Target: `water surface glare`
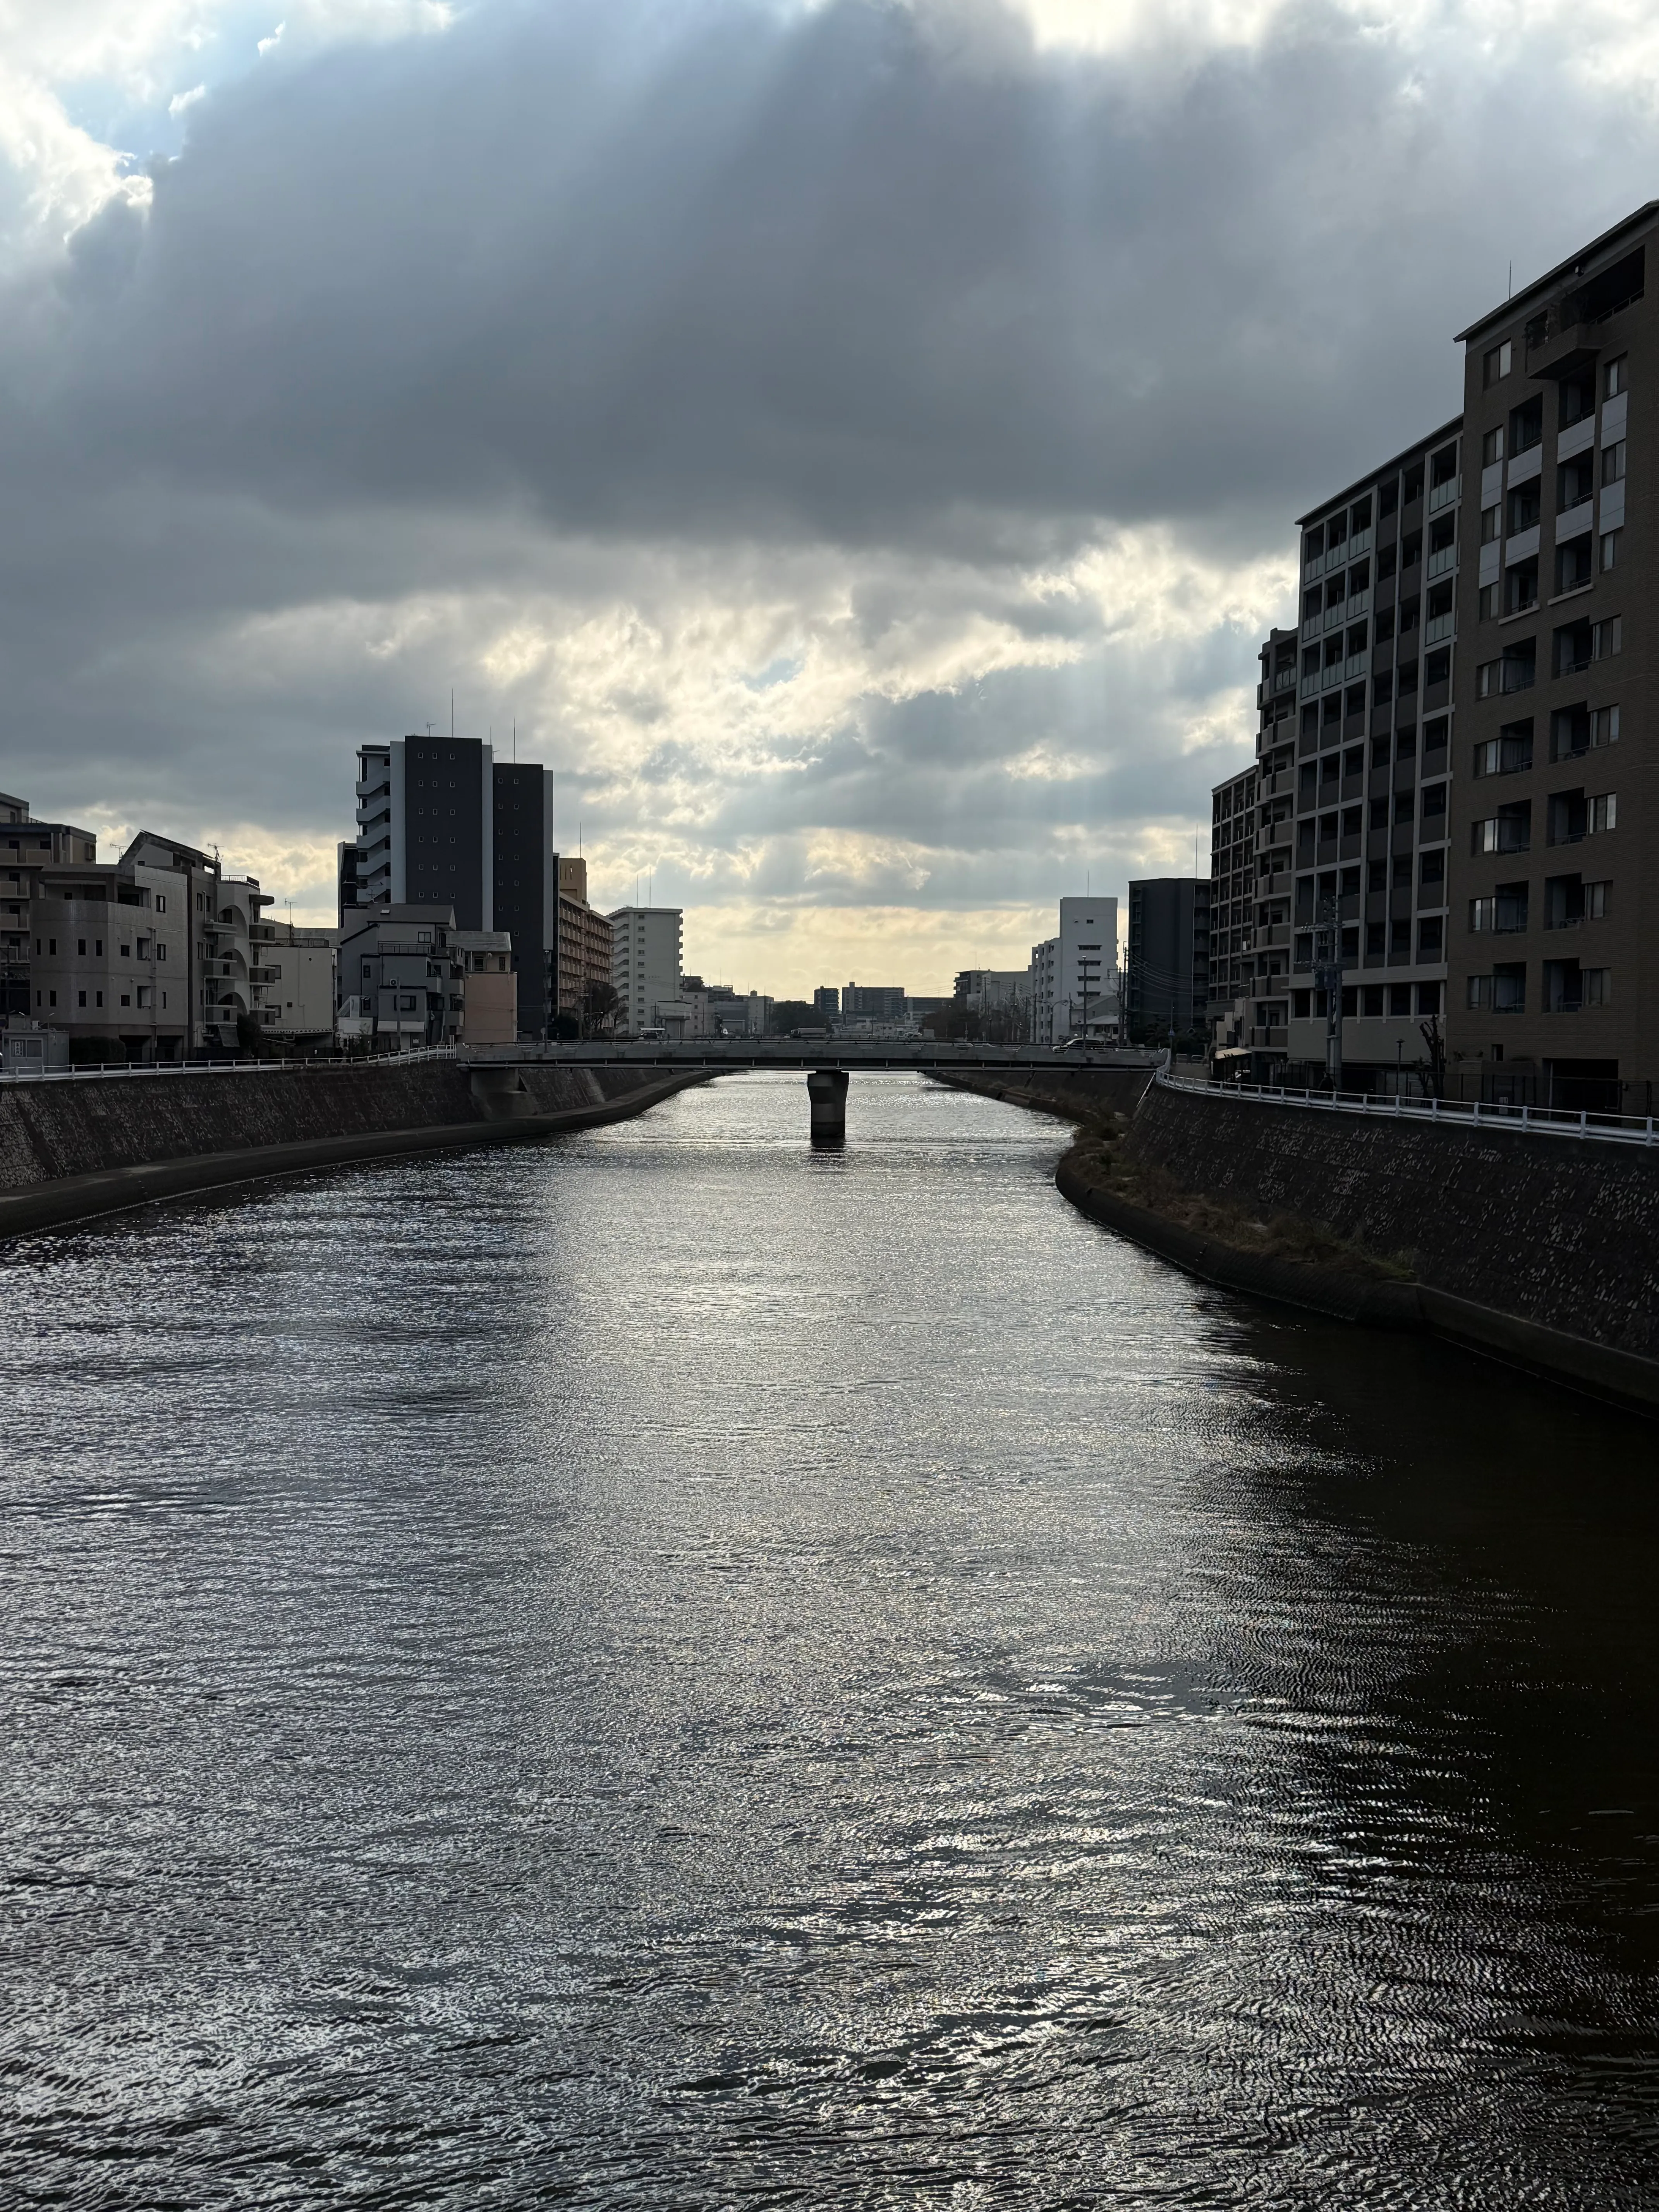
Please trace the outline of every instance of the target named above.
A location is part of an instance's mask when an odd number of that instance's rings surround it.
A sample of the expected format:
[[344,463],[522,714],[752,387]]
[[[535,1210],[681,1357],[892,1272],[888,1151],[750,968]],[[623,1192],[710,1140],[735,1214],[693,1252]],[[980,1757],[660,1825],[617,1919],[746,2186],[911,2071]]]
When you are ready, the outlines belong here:
[[20,2207],[907,2207],[1642,2208],[1659,2201],[1659,1790],[1656,1786],[1654,1433],[1446,1349],[1279,1316],[1207,1291],[1079,1218],[1052,1189],[1060,1126],[904,1075],[854,1077],[845,1152],[811,1154],[800,1079],[759,1074],[684,1093],[640,1121],[556,1143],[345,1172],[35,1240],[3,1257],[4,1906],[0,1925],[0,2203]]

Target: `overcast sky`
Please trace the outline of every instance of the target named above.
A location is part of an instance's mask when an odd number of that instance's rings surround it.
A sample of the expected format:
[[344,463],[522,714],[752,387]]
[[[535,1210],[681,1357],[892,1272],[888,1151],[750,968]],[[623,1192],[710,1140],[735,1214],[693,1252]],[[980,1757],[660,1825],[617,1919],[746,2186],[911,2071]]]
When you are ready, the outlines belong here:
[[777,995],[851,977],[939,991],[963,964],[1022,965],[1061,894],[1190,868],[1212,782],[1249,757],[1256,643],[1294,608],[1293,515],[1457,410],[1456,327],[1653,194],[1659,20],[1650,4],[1274,4],[1261,0],[0,0],[1,786],[110,840],[140,824],[216,843],[306,919],[333,920],[333,842],[350,826],[356,744],[447,722],[557,770],[560,842],[588,854],[596,900],[684,904],[689,967]]

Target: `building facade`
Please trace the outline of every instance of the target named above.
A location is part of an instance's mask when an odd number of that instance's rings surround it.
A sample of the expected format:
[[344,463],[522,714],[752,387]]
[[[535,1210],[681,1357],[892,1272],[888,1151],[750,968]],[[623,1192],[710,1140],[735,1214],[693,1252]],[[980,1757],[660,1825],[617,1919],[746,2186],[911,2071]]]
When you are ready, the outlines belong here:
[[338,903],[342,927],[353,914],[385,906],[437,905],[453,908],[459,929],[504,932],[512,939],[515,964],[518,1035],[525,1039],[546,1037],[561,1003],[558,967],[559,862],[553,843],[553,778],[539,765],[497,763],[485,741],[428,735],[362,746],[358,756],[356,839],[339,848]]
[[[1213,787],[1212,807],[1209,997],[1208,1019],[1214,1053],[1250,1054],[1255,998],[1255,915],[1257,874],[1256,822],[1258,769],[1253,765]],[[1292,647],[1288,690],[1294,701],[1297,667]]]
[[558,908],[556,953],[557,983],[556,1015],[581,1027],[591,1025],[589,986],[611,985],[614,957],[613,932],[610,920],[588,903],[586,864],[582,858],[566,855],[557,857]]
[[33,994],[30,981],[33,936],[31,910],[43,869],[96,863],[95,835],[71,824],[33,821],[27,800],[0,793],[0,1019],[33,1018]]
[[258,962],[264,972],[261,981],[263,1028],[283,1042],[318,1046],[333,1038],[337,995],[337,930],[265,922],[258,925]]
[[1031,1042],[1056,1048],[1073,1036],[1089,1036],[1103,1040],[1117,1036],[1120,1023],[1116,897],[1060,899],[1058,934],[1033,948],[1029,972]]
[[1659,426],[1659,303],[1645,299],[1646,252],[1659,250],[1659,204],[1650,204],[1462,332],[1470,484],[1478,483],[1478,551],[1460,574],[1457,616],[1469,645],[1457,672],[1458,757],[1451,819],[1457,894],[1451,917],[1449,1085],[1467,1095],[1570,1109],[1650,1113],[1659,1075],[1659,892],[1647,854],[1659,834],[1659,801],[1650,793],[1658,702],[1652,609],[1658,584],[1645,422]]
[[608,917],[612,933],[611,981],[618,997],[617,1027],[635,1037],[657,1024],[656,1006],[680,1001],[683,948],[683,910],[632,906],[616,910]]
[[375,1050],[401,1050],[457,1042],[462,1035],[466,970],[451,939],[458,933],[454,909],[447,904],[405,902],[388,904],[349,917],[342,933],[338,957],[338,1034],[343,1042],[360,1042]]
[[1128,889],[1127,932],[1122,984],[1124,1031],[1130,1041],[1163,1042],[1170,1035],[1189,1040],[1204,1030],[1209,996],[1211,884],[1207,881],[1176,878],[1131,881]]

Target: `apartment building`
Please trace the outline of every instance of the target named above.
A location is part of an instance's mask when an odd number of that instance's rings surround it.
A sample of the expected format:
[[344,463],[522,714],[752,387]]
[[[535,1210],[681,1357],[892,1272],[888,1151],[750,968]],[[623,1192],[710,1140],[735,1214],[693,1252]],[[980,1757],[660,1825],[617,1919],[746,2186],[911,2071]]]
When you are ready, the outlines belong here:
[[[1325,1073],[1328,1001],[1315,965],[1340,966],[1342,1080],[1347,1088],[1417,1088],[1432,1061],[1445,1008],[1449,811],[1463,451],[1462,418],[1454,419],[1300,520],[1302,564],[1291,927],[1286,1060],[1292,1073]],[[1259,756],[1272,787],[1257,803],[1277,815],[1289,762],[1276,693],[1271,751]],[[1283,927],[1280,900],[1258,902],[1258,935]]]
[[[1253,765],[1215,787],[1212,792],[1210,898],[1210,942],[1208,1020],[1215,1053],[1249,1053],[1255,975],[1255,935],[1258,769]],[[1292,632],[1287,688],[1293,700],[1296,685],[1295,635]],[[1281,896],[1288,893],[1288,882],[1279,888]]]
[[1469,1096],[1594,1110],[1651,1111],[1659,1071],[1659,891],[1654,887],[1659,816],[1650,791],[1659,722],[1651,612],[1659,573],[1645,517],[1652,517],[1659,426],[1659,307],[1645,301],[1646,252],[1659,249],[1659,203],[1650,203],[1462,332],[1471,481],[1478,466],[1478,556],[1464,562],[1457,612],[1467,640],[1458,676],[1458,758],[1450,821],[1455,863],[1449,1029],[1450,1087]]
[[617,1026],[626,1034],[637,1036],[642,1030],[657,1025],[657,1006],[679,1002],[683,950],[683,910],[632,906],[616,910],[608,917],[612,932],[611,980],[618,998]]
[[338,931],[330,929],[264,922],[255,926],[261,970],[262,1029],[284,1043],[319,1045],[332,1040],[336,1016]]
[[30,980],[32,937],[31,910],[42,870],[96,862],[96,842],[94,834],[71,824],[32,820],[27,800],[0,793],[0,1019],[33,1017],[33,994]]
[[191,927],[185,876],[169,866],[151,866],[129,857],[120,862],[42,869],[31,904],[30,986],[33,1021],[64,1034],[82,1057],[148,1062],[181,1060],[189,1051],[192,1027],[188,951]]
[[342,930],[338,962],[338,1035],[343,1042],[362,1042],[377,1049],[403,1050],[458,1042],[462,1035],[466,969],[456,937],[474,946],[491,933],[458,932],[454,907],[441,902],[390,902],[349,917]]
[[279,1030],[279,1012],[266,988],[271,981],[264,963],[264,940],[272,934],[271,926],[262,922],[262,910],[273,902],[253,877],[227,877],[217,856],[148,830],[133,838],[120,864],[176,872],[191,925],[187,947],[191,1017],[190,1051],[232,1055],[246,1046],[249,1027],[261,1034]]
[[1114,897],[1060,899],[1058,933],[1033,948],[1029,969],[1032,1043],[1056,1047],[1073,1036],[1115,1036],[1119,1027],[1117,935],[1117,899]]
[[902,1022],[906,1015],[907,993],[902,986],[881,987],[860,986],[850,981],[841,992],[841,1013],[844,1021]]
[[488,742],[428,734],[359,747],[356,788],[357,836],[339,848],[338,903],[342,927],[354,914],[386,906],[438,905],[453,908],[459,929],[505,932],[514,947],[518,1035],[526,1038],[544,1038],[558,1010],[559,862],[553,846],[553,787],[551,773],[538,765],[497,763]]
[[556,972],[556,1015],[580,1024],[588,1018],[588,990],[591,984],[611,984],[614,953],[612,925],[607,917],[595,911],[588,902],[586,864],[583,858],[563,855],[556,858],[558,893],[555,964]]
[[1126,1032],[1132,1040],[1163,1042],[1170,1034],[1185,1040],[1203,1029],[1209,995],[1211,884],[1189,878],[1132,880],[1128,887],[1127,933],[1122,987]]
[[[1331,988],[1340,989],[1340,1053],[1346,1088],[1419,1088],[1443,1035],[1447,969],[1448,849],[1462,471],[1462,422],[1455,417],[1300,518],[1300,601],[1297,629],[1274,629],[1261,647],[1254,800],[1235,776],[1212,793],[1212,862],[1229,864],[1212,911],[1227,910],[1218,972],[1245,1012],[1224,1023],[1235,1048],[1254,1053],[1255,1073],[1316,1082],[1327,1073]],[[1235,921],[1243,842],[1237,831],[1239,808],[1253,809],[1254,875],[1247,922]]]

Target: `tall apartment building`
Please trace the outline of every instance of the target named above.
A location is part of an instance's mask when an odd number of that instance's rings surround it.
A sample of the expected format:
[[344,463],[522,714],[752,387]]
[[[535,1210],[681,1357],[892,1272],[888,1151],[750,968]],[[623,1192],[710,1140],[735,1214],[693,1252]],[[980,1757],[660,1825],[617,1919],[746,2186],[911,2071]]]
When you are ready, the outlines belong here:
[[246,1023],[261,1033],[279,1030],[281,1011],[268,987],[273,980],[264,960],[264,945],[274,934],[273,926],[261,921],[261,910],[273,902],[255,878],[227,877],[216,856],[155,833],[140,832],[127,848],[121,866],[176,872],[191,924],[186,949],[191,1021],[189,1049],[212,1054],[233,1054],[243,1048]]
[[1056,1047],[1075,1035],[1115,1034],[1119,1025],[1117,937],[1117,902],[1115,896],[1060,899],[1058,934],[1034,947],[1029,969],[1032,1043]]
[[[1212,793],[1210,902],[1211,933],[1208,1017],[1215,1052],[1249,1051],[1255,970],[1255,939],[1258,769],[1253,765],[1215,787]],[[1288,690],[1294,698],[1297,670],[1292,644]]]
[[1188,1038],[1204,1027],[1209,995],[1211,884],[1206,881],[1176,878],[1132,881],[1128,887],[1127,935],[1122,988],[1124,1022],[1129,1037],[1162,1042],[1171,1031],[1179,1038]]
[[556,953],[559,886],[553,836],[551,774],[540,766],[499,763],[484,741],[428,735],[360,747],[356,790],[357,836],[339,848],[338,902],[342,926],[364,908],[386,905],[441,905],[453,909],[461,930],[506,931],[512,938],[517,975],[518,1030],[521,1037],[544,1037],[559,1006]]
[[1659,546],[1649,533],[1659,473],[1644,424],[1659,432],[1659,305],[1645,301],[1646,251],[1659,248],[1659,203],[1650,203],[1463,331],[1466,423],[1479,489],[1479,557],[1464,562],[1457,609],[1468,649],[1458,672],[1458,765],[1451,818],[1457,895],[1452,915],[1450,1086],[1468,1095],[1582,1109],[1651,1112],[1659,1070],[1659,803],[1650,788],[1659,751],[1655,604]]
[[[1445,1006],[1449,809],[1462,476],[1462,418],[1455,418],[1300,518],[1300,618],[1295,632],[1275,629],[1261,648],[1254,838],[1255,866],[1248,952],[1227,952],[1227,966],[1250,960],[1248,1024],[1238,1024],[1240,1048],[1254,1048],[1259,1071],[1311,1082],[1325,1072],[1328,1002],[1315,966],[1340,964],[1344,1085],[1389,1090],[1427,1064]],[[1224,792],[1237,803],[1238,779],[1215,787],[1212,830]]]
[[683,910],[632,906],[618,909],[610,915],[613,947],[611,980],[618,997],[617,1026],[633,1036],[657,1024],[656,1006],[679,1001],[683,951]]
[[580,1023],[586,1018],[588,987],[592,984],[611,985],[614,953],[612,925],[607,917],[595,911],[588,902],[586,865],[583,858],[563,855],[556,857],[558,894],[556,946],[556,1015]]

